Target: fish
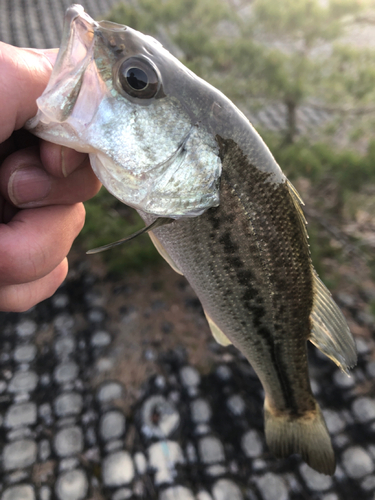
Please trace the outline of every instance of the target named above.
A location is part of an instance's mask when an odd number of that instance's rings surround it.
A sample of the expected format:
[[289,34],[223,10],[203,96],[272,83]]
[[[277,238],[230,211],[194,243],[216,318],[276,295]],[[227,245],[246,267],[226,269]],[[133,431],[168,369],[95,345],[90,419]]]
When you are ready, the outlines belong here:
[[301,198],[284,174],[264,142],[244,114],[221,92],[194,74],[153,38],[129,27],[106,21],[95,22],[80,5],[73,5],[66,11],[61,47],[49,82],[38,102],[38,113],[27,124],[27,128],[39,137],[89,154],[92,168],[107,190],[122,202],[136,209],[147,224],[141,232],[148,232],[156,248],[175,271],[185,276],[200,300],[214,338],[222,345],[232,344],[242,352],[256,372],[264,388],[264,424],[266,441],[270,450],[276,457],[283,458],[296,453],[311,467],[321,473],[332,475],[335,470],[335,456],[322,412],[311,390],[307,356],[307,340],[312,343],[347,373],[356,363],[355,343],[343,315],[312,265]]

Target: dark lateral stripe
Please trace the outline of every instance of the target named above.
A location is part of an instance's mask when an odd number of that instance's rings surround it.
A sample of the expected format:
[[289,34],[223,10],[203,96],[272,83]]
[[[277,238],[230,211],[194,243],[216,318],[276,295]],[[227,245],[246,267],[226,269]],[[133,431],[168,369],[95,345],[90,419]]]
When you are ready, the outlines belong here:
[[[262,300],[256,300],[262,297],[257,289],[252,284],[254,281],[254,276],[250,269],[246,268],[246,264],[237,253],[238,251],[238,246],[233,240],[232,235],[230,230],[226,230],[218,240],[219,244],[222,246],[225,258],[231,270],[235,272],[238,281],[245,289],[242,298],[244,308],[248,310],[252,318],[253,327],[257,335],[265,344],[267,348],[277,375],[282,393],[283,399],[287,408],[294,414],[298,414],[299,410],[296,399],[296,395],[288,375],[288,370],[283,360],[280,347],[274,343],[272,334],[268,328],[262,324],[262,319],[266,314],[265,308],[262,304]],[[210,212],[209,217],[213,225],[214,229],[218,230],[225,222],[216,213]]]

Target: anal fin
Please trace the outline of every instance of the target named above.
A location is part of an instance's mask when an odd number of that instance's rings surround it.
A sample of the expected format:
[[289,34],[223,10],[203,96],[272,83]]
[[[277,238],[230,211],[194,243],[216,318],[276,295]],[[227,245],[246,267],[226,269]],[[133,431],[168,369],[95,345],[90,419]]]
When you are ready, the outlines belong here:
[[205,310],[204,311],[205,315],[212,333],[213,337],[215,338],[216,342],[223,346],[227,346],[231,344],[232,343],[228,338],[216,324],[211,318]]
[[349,374],[348,369],[356,365],[357,359],[356,349],[354,340],[342,313],[332,298],[330,293],[320,279],[314,270],[314,302],[311,314],[312,329],[310,341],[327,356],[335,362],[345,373]]

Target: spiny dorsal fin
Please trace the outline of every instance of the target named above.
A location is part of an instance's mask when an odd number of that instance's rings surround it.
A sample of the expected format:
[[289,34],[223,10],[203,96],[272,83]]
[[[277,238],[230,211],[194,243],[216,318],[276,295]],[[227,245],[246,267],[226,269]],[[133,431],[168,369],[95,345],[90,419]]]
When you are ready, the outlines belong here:
[[354,340],[342,313],[332,298],[330,293],[318,276],[314,269],[313,273],[314,281],[314,299],[313,308],[310,316],[312,323],[312,330],[310,340],[313,344],[338,365],[340,369],[349,375],[349,368],[355,367],[357,360],[356,348]]
[[287,184],[293,196],[298,203],[303,206],[305,205],[302,199],[297,190],[291,182],[287,179]]
[[173,223],[174,219],[163,217],[159,217],[149,225],[134,233],[133,234],[118,241],[87,251],[86,254],[93,254],[98,253],[119,245],[123,243],[131,240],[140,235],[167,224]]
[[204,310],[205,315],[212,333],[213,337],[215,338],[216,342],[223,346],[227,346],[231,344],[232,343],[228,338],[216,324],[211,318],[208,313]]
[[302,199],[296,189],[288,179],[286,179],[286,183],[288,187],[289,191],[298,215],[301,225],[304,237],[307,243],[308,235],[306,227],[307,223],[302,208],[300,207],[305,205]]
[[166,261],[172,268],[174,271],[181,275],[183,275],[183,274],[168,253],[165,248],[160,241],[155,235],[152,231],[149,231],[149,236],[155,247],[159,253]]

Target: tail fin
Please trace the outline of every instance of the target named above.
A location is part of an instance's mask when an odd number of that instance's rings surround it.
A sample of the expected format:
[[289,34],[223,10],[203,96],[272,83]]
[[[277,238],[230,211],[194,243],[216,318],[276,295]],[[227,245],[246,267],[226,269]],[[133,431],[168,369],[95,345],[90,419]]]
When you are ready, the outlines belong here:
[[316,409],[299,417],[284,413],[275,414],[265,400],[265,430],[266,440],[271,452],[278,458],[284,458],[294,453],[300,454],[305,462],[312,468],[321,473],[329,475],[333,475],[336,467],[335,458],[327,428],[319,406],[316,402]]

